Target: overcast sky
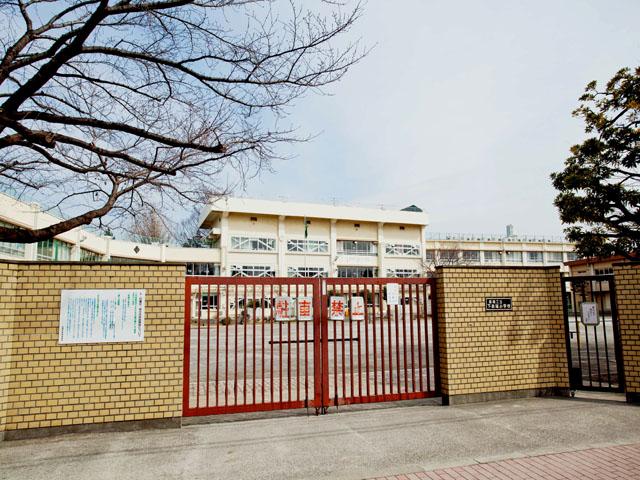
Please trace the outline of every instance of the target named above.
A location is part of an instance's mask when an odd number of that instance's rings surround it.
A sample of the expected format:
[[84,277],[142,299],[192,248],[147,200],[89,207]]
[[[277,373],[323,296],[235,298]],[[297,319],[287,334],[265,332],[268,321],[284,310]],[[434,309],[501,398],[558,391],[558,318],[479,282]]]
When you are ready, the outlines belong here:
[[305,133],[321,133],[315,140],[290,147],[296,158],[274,164],[275,171],[250,181],[243,196],[307,201],[330,202],[399,208],[414,203],[429,212],[431,232],[503,232],[505,224],[514,223],[517,233],[560,234],[562,230],[553,202],[554,194],[548,174],[561,168],[571,146],[584,138],[582,123],[570,115],[589,80],[607,81],[620,67],[640,64],[640,0],[487,1],[369,0],[356,32],[374,50],[341,81],[329,89],[332,96],[311,95],[297,102],[290,119]]

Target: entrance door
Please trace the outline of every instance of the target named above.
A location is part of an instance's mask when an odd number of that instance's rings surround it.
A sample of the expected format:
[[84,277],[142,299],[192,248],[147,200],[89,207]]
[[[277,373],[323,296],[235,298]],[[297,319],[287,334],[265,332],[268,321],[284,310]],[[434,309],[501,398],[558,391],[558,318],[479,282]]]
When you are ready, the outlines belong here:
[[615,280],[613,275],[601,275],[597,276],[562,277],[562,284],[564,316],[571,390],[591,390],[620,392],[624,391],[624,383],[619,336],[619,328],[615,298]]

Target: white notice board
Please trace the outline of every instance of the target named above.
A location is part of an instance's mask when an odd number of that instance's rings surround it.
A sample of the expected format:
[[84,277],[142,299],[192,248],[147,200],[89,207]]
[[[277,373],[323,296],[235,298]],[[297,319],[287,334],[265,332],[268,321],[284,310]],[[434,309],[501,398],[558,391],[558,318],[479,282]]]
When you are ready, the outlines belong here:
[[61,290],[61,297],[59,335],[59,344],[118,342],[135,342],[144,340],[144,323],[145,289],[101,289],[81,290]]
[[599,324],[599,319],[597,307],[597,303],[593,302],[581,302],[581,320],[584,325],[588,326],[592,325],[595,326]]

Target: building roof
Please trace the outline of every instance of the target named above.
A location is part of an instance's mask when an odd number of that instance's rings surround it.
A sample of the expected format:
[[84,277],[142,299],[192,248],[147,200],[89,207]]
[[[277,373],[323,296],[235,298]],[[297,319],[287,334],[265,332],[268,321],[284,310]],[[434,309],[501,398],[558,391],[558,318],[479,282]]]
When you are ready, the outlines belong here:
[[214,200],[202,210],[200,218],[200,224],[202,228],[212,228],[214,220],[225,212],[232,213],[296,217],[375,222],[425,226],[428,225],[428,214],[419,209],[415,210],[392,210],[322,204],[253,199],[243,198],[226,197]]

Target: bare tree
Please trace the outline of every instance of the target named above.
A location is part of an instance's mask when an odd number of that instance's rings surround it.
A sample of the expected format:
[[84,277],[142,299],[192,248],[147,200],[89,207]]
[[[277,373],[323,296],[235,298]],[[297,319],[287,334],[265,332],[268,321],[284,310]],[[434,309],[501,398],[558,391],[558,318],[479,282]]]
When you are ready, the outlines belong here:
[[432,276],[437,266],[458,265],[467,265],[477,263],[472,260],[464,257],[464,251],[459,243],[457,243],[446,247],[446,249],[429,250],[427,259],[423,263],[426,276]]
[[0,227],[0,241],[35,242],[92,222],[117,229],[131,214],[150,205],[158,211],[167,211],[194,201],[201,202],[225,190],[220,179],[232,168],[244,177],[253,175],[278,157],[278,143],[299,140],[291,126],[282,125],[289,104],[309,90],[316,90],[340,79],[365,53],[356,41],[343,40],[362,11],[359,4],[349,8],[341,2],[325,1],[314,14],[291,2],[284,7],[267,0],[0,0],[0,40],[3,50],[0,59],[0,183],[45,201],[45,206],[71,215],[65,221],[34,230]]
[[171,236],[163,219],[155,210],[150,209],[146,209],[132,217],[130,229],[129,229],[132,239],[141,243],[165,243],[169,240]]

